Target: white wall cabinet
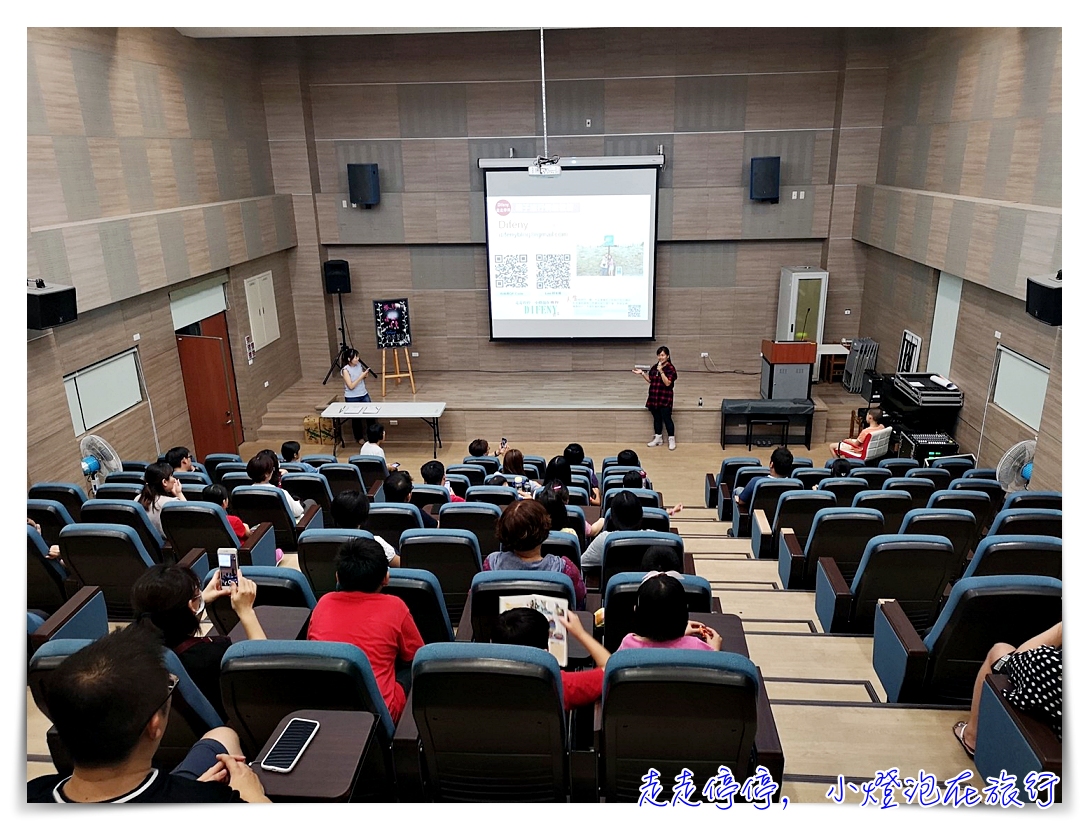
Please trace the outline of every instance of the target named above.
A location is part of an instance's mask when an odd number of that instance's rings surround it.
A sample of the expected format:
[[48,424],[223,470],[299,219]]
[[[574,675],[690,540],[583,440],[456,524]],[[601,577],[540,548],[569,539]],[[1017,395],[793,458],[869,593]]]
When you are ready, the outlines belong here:
[[260,349],[279,338],[280,334],[276,305],[272,272],[270,271],[245,280],[244,284],[252,337],[255,351]]

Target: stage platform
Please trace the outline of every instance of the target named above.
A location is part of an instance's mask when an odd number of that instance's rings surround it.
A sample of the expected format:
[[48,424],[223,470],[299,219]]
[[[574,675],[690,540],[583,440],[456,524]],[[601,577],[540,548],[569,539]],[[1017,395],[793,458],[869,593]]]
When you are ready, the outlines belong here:
[[[407,380],[387,383],[387,396],[382,399],[380,382],[368,377],[367,388],[375,401],[443,401],[447,405],[440,422],[442,441],[462,445],[479,436],[504,436],[513,442],[579,440],[583,442],[627,442],[650,439],[652,419],[645,406],[647,383],[628,369],[613,371],[543,371],[528,369],[522,372],[416,372],[416,395]],[[673,414],[679,443],[719,444],[720,405],[723,398],[759,398],[759,377],[729,372],[680,371]],[[323,386],[319,379],[303,379],[276,399],[257,430],[246,424],[247,439],[272,444],[291,439],[302,441],[303,417],[320,413],[331,401],[342,400],[342,384],[334,380]],[[847,436],[851,411],[863,403],[839,384],[813,384],[811,397],[816,407],[813,420],[812,443],[814,447]],[[419,419],[387,424],[387,443],[431,443],[431,429]],[[776,429],[769,428],[766,435],[778,434]]]

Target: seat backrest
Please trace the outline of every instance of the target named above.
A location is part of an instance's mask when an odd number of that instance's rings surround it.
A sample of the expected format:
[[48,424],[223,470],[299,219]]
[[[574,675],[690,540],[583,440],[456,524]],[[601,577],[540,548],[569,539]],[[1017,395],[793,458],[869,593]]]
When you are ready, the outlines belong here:
[[62,606],[67,598],[64,586],[64,582],[67,575],[60,563],[47,557],[49,546],[35,528],[27,524],[27,608],[39,610],[51,615]]
[[911,495],[913,508],[925,507],[931,495],[938,489],[933,480],[923,477],[904,476],[906,477],[893,477],[886,480],[882,485],[882,489],[897,489],[906,491]]
[[122,460],[122,469],[125,471],[130,471],[142,473],[146,470],[149,462],[137,460]]
[[440,584],[436,576],[429,571],[405,568],[394,568],[389,570],[389,583],[382,589],[383,593],[394,595],[402,599],[408,607],[413,620],[424,642],[453,642],[454,634]]
[[484,571],[473,576],[470,586],[472,635],[474,642],[491,642],[494,626],[500,613],[500,600],[504,597],[538,594],[567,600],[569,609],[575,610],[575,589],[570,577],[562,572],[503,570],[499,571]]
[[317,468],[326,463],[337,463],[338,460],[335,455],[325,454],[311,454],[313,455],[302,456],[300,459],[301,462],[309,464],[314,467]]
[[875,509],[881,512],[884,518],[884,528],[882,532],[890,534],[898,532],[903,522],[903,518],[912,508],[911,495],[904,490],[863,490],[855,496],[851,506],[857,508]]
[[966,490],[986,493],[991,500],[991,510],[983,524],[983,528],[989,527],[1004,503],[1007,493],[1000,483],[993,479],[968,477],[967,475],[959,479],[952,481],[948,489],[955,491]]
[[587,524],[585,514],[581,506],[567,504],[566,510],[570,523],[579,540],[580,550],[585,550],[588,543],[585,533]]
[[333,497],[344,491],[368,492],[369,488],[358,466],[353,464],[335,463],[325,463],[318,468],[319,474],[326,478]]
[[500,468],[500,464],[496,457],[492,456],[468,456],[463,458],[462,463],[468,465],[470,464],[479,466],[484,468],[486,474],[498,472]]
[[[316,598],[306,577],[296,569],[271,566],[245,566],[242,570],[243,575],[257,584],[257,591],[254,606],[273,606],[314,609]],[[239,619],[232,606],[229,595],[215,599],[206,605],[209,617],[218,631],[226,636],[238,623]],[[210,569],[202,582],[206,589],[216,576],[216,569]]]
[[443,485],[414,484],[410,493],[410,502],[416,505],[422,509],[426,506],[432,504],[442,504],[450,502],[450,492]]
[[1040,535],[1062,538],[1062,510],[1048,509],[1014,508],[999,511],[992,524],[988,535]]
[[962,478],[979,478],[991,480],[997,480],[997,470],[994,468],[987,468],[975,467],[964,472]]
[[427,799],[437,801],[566,802],[569,790],[566,730],[560,670],[554,658],[542,649],[513,645],[448,643],[426,645],[415,654],[412,675],[413,716],[418,728],[422,753],[421,766],[426,772],[424,786]]
[[935,490],[928,501],[927,507],[933,509],[947,509],[968,510],[976,517],[976,535],[977,539],[991,518],[993,504],[989,495],[981,491],[962,489]]
[[820,509],[815,516],[804,553],[805,563],[803,587],[812,590],[815,585],[818,559],[824,557],[834,558],[848,585],[853,578],[870,539],[882,533],[884,528],[884,519],[880,511],[864,508],[837,507]]
[[877,602],[882,598],[896,599],[918,633],[923,633],[936,619],[944,589],[956,575],[961,559],[953,544],[943,536],[914,533],[878,535],[870,540],[851,585],[853,600],[850,630],[862,633],[872,633]]
[[778,504],[780,496],[787,492],[804,490],[803,485],[797,479],[789,478],[773,478],[769,477],[758,481],[755,486],[749,508],[749,512],[754,514],[756,510],[763,510],[767,516],[772,517]]
[[223,484],[223,477],[229,473],[246,473],[246,463],[241,461],[220,461],[209,474],[212,476],[214,483]]
[[878,461],[878,468],[890,469],[892,475],[896,477],[904,477],[909,470],[922,466],[914,458],[886,458]]
[[642,571],[642,559],[647,549],[653,546],[663,546],[675,550],[683,562],[684,544],[680,534],[645,530],[638,531],[612,531],[605,539],[603,548],[600,584],[604,587],[615,574],[627,572]]
[[887,454],[892,434],[892,427],[885,427],[877,431],[866,435],[863,440],[864,445],[861,459],[868,460],[880,459]]
[[818,483],[818,490],[830,492],[836,497],[838,507],[849,507],[857,494],[869,488],[865,479],[848,476],[844,477],[827,478]]
[[383,748],[391,746],[394,724],[374,678],[369,660],[359,647],[343,643],[309,641],[253,640],[237,643],[228,648],[221,661],[220,682],[223,705],[230,721],[238,732],[246,757],[255,757],[283,718],[300,709],[368,711],[377,716],[375,738]]
[[27,498],[27,517],[37,522],[41,529],[41,535],[48,545],[58,544],[60,531],[63,527],[73,523],[73,519],[61,502],[51,499],[45,499]]
[[[123,524],[132,527],[136,532],[148,553],[156,563],[164,563],[163,547],[165,540],[151,522],[146,510],[139,503],[129,500],[120,500],[96,498],[88,501],[83,508],[82,515],[84,522]],[[172,551],[174,559],[183,557],[189,549],[179,552]]]
[[384,482],[390,473],[384,458],[380,456],[362,455],[354,455],[349,458],[348,463],[357,468],[365,485],[365,489],[369,489],[378,481]]
[[160,516],[165,536],[169,539],[177,558],[184,557],[192,548],[203,548],[213,553],[220,547],[237,548],[241,545],[228,521],[226,512],[221,505],[207,502],[175,502],[164,503]]
[[195,484],[203,486],[207,486],[213,483],[212,478],[206,473],[192,470],[190,471],[178,471],[174,473],[174,477],[183,484]]
[[[226,488],[229,494],[233,494],[235,487],[252,485],[252,481],[245,471],[221,471],[220,476],[220,484]],[[220,465],[221,469],[225,465]]]
[[441,586],[445,603],[452,622],[459,621],[464,608],[473,577],[482,571],[482,559],[476,536],[468,530],[445,528],[435,529],[418,529],[405,531],[400,538],[400,554],[402,567],[429,571],[436,576]]
[[735,486],[734,481],[737,471],[743,467],[750,466],[761,466],[760,460],[754,457],[730,457],[725,459],[721,462],[720,469],[716,477],[716,483],[720,485],[725,484],[731,489]]
[[[447,469],[447,476],[454,474],[461,475],[467,478],[469,482],[469,486],[483,486],[485,477],[489,474],[482,465],[476,464],[461,464],[459,465],[450,465]],[[464,499],[464,493],[460,494]]]
[[142,485],[131,483],[109,483],[100,485],[96,489],[94,498],[99,499],[134,500],[139,496],[143,489]]
[[574,485],[569,488],[569,503],[578,506],[589,506],[590,502],[590,488]]
[[210,453],[205,457],[204,466],[212,481],[218,483],[219,479],[217,472],[220,464],[227,463],[241,464],[244,463],[240,455],[236,453]]
[[792,473],[800,469],[810,469],[814,467],[812,459],[804,457],[795,457],[793,460],[791,465]]
[[978,539],[977,520],[974,514],[967,510],[951,509],[922,508],[909,510],[899,530],[900,534],[925,534],[943,536],[951,542],[960,564],[964,562]]
[[454,494],[464,499],[464,495],[470,485],[470,481],[465,475],[457,473],[451,473],[448,471],[446,477],[448,483]]
[[841,459],[831,458],[825,461],[824,467],[830,469],[837,460],[843,460],[847,462],[851,468],[858,468],[866,465],[864,461],[854,458],[845,458]]
[[86,495],[80,487],[67,482],[41,482],[31,486],[28,492],[28,498],[53,500],[62,503],[75,523],[81,521],[81,509],[83,504],[87,499]]
[[187,501],[199,501],[203,500],[203,494],[204,488],[208,485],[192,483],[185,483],[181,485],[183,495]]
[[756,731],[760,679],[755,665],[747,658],[734,653],[653,648],[624,650],[613,655],[606,666],[601,717],[602,791],[606,801],[637,802],[648,767],[658,770],[666,801],[671,797],[671,784],[684,768],[691,771],[693,782],[703,782],[719,774],[720,767],[727,767],[739,783],[750,775]]
[[147,569],[155,564],[144,547],[135,530],[127,525],[90,523],[77,523],[62,529],[60,537],[61,556],[70,572],[84,585],[98,585],[102,590],[111,619],[131,619],[133,614],[130,599],[133,584]]
[[941,613],[923,643],[929,653],[926,698],[928,702],[967,705],[971,700],[976,676],[990,648],[997,642],[1023,643],[1062,620],[1062,583],[1056,579],[1038,576],[985,576],[959,580],[955,585]]
[[517,499],[517,491],[511,486],[483,485],[481,486],[470,486],[466,492],[466,502],[485,502],[501,506],[505,506]]
[[308,471],[305,465],[301,462],[285,462],[281,461],[279,465],[282,473],[304,473]]
[[123,471],[110,473],[105,478],[103,483],[119,483],[138,484],[142,486],[144,482],[144,474],[141,472],[121,470]]
[[572,533],[550,530],[548,537],[542,545],[541,552],[542,556],[550,554],[558,556],[565,556],[577,566],[581,566],[581,550],[579,546],[578,537]]
[[281,486],[301,503],[308,501],[314,502],[322,508],[326,521],[331,522],[331,517],[333,494],[326,477],[318,473],[294,472],[285,474],[281,478]]
[[277,546],[286,551],[295,551],[297,547],[297,538],[298,534],[293,513],[287,501],[286,494],[278,488],[260,485],[237,486],[232,492],[230,502],[233,512],[248,525],[252,527],[263,522],[269,522],[274,526]]
[[906,472],[905,478],[926,478],[934,482],[935,490],[948,489],[949,485],[953,479],[952,473],[948,469],[937,467],[920,467]]
[[380,537],[399,551],[400,538],[405,531],[423,528],[423,522],[419,507],[409,503],[378,503],[371,505],[369,514],[363,528]]
[[964,578],[979,576],[1010,575],[1035,575],[1051,577],[1062,580],[1062,540],[1054,537],[1031,535],[1001,535],[987,537],[980,542],[964,574]]
[[784,527],[793,530],[800,544],[804,547],[809,535],[814,517],[819,510],[837,506],[835,496],[830,493],[803,489],[801,490],[790,490],[781,494],[772,519],[772,533],[778,535]]
[[484,556],[499,549],[499,544],[496,535],[496,524],[503,512],[499,506],[485,502],[445,504],[440,507],[438,520],[441,528],[448,529],[459,529],[469,531],[476,537],[479,552]]
[[533,464],[538,467],[542,475],[547,467],[548,460],[543,455],[523,454],[523,462]]
[[830,477],[831,473],[829,469],[823,468],[802,468],[793,472],[792,477],[802,482],[804,488],[811,489],[818,486],[820,482]]
[[360,538],[373,539],[373,535],[367,531],[355,529],[341,529],[322,528],[305,530],[299,537],[298,548],[298,561],[300,569],[307,579],[314,594],[318,598],[336,589],[337,582],[336,575],[335,557],[341,546],[351,538]]
[[1041,509],[1062,510],[1062,493],[1058,491],[1019,491],[1008,494],[1002,506],[1002,510],[1015,509]]
[[929,460],[929,466],[932,468],[945,469],[950,473],[953,480],[960,478],[969,470],[974,468],[973,462],[967,458],[945,457],[937,457]]
[[[645,571],[618,573],[610,578],[603,592],[602,607],[606,608],[603,645],[611,652],[615,652],[626,635],[634,631],[634,616],[636,599]],[[712,592],[710,583],[705,578],[685,573],[679,581],[684,588],[689,613],[710,613],[712,609]]]
[[610,508],[613,500],[618,493],[625,491],[630,493],[636,497],[641,505],[645,508],[658,508],[662,507],[660,495],[655,491],[645,488],[612,488],[602,496],[602,510],[606,510]]
[[885,480],[892,477],[892,471],[886,468],[865,466],[852,469],[849,476],[864,479],[868,485],[868,489],[879,489]]
[[[671,526],[670,517],[666,509],[653,507],[643,507],[643,515],[641,528],[645,530],[653,530],[663,532],[671,532]],[[608,525],[608,519],[605,524]]]

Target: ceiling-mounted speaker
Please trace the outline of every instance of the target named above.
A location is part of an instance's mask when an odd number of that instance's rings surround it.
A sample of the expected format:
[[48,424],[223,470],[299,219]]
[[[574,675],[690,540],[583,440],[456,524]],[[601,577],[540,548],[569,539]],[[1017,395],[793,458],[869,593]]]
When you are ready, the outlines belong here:
[[750,180],[750,199],[756,201],[765,201],[775,204],[779,203],[780,173],[780,157],[755,157],[751,159]]
[[1060,326],[1062,309],[1061,292],[1062,283],[1061,270],[1055,276],[1029,277],[1027,282],[1026,303],[1026,311],[1035,318],[1051,326]]
[[354,205],[360,205],[366,208],[379,204],[380,200],[379,169],[377,164],[347,164],[350,203]]
[[340,294],[351,293],[351,289],[349,263],[344,260],[330,260],[323,263],[323,269],[325,285],[326,294]]

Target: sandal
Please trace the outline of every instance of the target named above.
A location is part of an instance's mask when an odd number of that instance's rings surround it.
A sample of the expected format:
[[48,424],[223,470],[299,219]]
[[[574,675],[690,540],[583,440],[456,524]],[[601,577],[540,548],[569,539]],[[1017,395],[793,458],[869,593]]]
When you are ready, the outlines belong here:
[[957,723],[953,727],[953,733],[969,758],[974,760],[974,750],[969,748],[964,739],[964,732],[968,723],[962,721]]

